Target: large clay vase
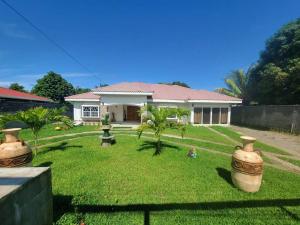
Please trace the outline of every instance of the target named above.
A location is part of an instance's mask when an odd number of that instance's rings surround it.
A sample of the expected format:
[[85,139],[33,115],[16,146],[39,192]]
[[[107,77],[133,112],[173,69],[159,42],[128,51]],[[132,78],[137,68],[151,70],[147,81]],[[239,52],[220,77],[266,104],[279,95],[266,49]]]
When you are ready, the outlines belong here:
[[18,134],[21,129],[22,128],[15,128],[11,129],[6,129],[1,131],[4,133],[5,137],[4,141],[1,140],[0,149],[0,167],[16,167],[31,166],[32,156],[32,151],[29,145],[28,145],[23,141],[19,140],[18,135]]
[[246,192],[257,192],[261,185],[263,169],[263,160],[259,154],[253,150],[253,145],[256,140],[255,138],[247,136],[241,136],[243,143],[243,147],[236,146],[240,148],[233,153],[232,158],[232,170],[231,175],[233,183],[237,188]]

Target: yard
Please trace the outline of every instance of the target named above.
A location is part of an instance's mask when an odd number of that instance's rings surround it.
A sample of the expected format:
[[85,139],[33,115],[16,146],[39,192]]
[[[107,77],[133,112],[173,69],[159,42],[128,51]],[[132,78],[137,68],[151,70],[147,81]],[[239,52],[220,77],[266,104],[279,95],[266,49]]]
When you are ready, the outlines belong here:
[[[151,133],[147,133],[142,139],[138,140],[133,131],[115,131],[117,143],[110,148],[102,149],[99,144],[98,128],[90,126],[74,128],[66,131],[53,131],[53,126],[48,126],[42,132],[39,154],[35,157],[33,162],[34,166],[51,166],[54,201],[54,217],[56,224],[77,224],[82,220],[87,224],[211,224],[298,224],[300,220],[300,175],[265,166],[262,186],[259,192],[254,194],[245,193],[232,186],[230,175],[230,155],[233,151],[234,142],[225,137],[234,137],[234,132],[227,128],[214,128],[229,136],[219,135],[210,129],[202,127],[196,128],[189,127],[185,139],[177,138],[178,134],[173,129],[166,132],[171,135],[163,137],[164,147],[160,155],[154,156],[155,149]],[[186,155],[191,146],[197,146],[198,158],[190,159]],[[268,145],[265,151],[276,152],[285,152]],[[23,130],[20,136],[30,138],[28,131]],[[60,137],[66,133],[73,136]],[[89,132],[82,136],[79,132]]]

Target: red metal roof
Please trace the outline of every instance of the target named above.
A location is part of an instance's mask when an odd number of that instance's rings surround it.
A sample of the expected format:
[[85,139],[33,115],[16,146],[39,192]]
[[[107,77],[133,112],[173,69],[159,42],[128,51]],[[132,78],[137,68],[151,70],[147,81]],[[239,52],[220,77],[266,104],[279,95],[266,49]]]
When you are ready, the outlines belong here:
[[14,90],[6,88],[0,87],[0,98],[4,98],[19,99],[27,100],[38,101],[43,101],[50,102],[53,101],[47,98],[43,97],[28,93],[26,93]]
[[104,92],[137,92],[146,93],[150,92],[154,94],[152,94],[152,98],[156,100],[182,100],[186,101],[191,100],[200,100],[223,101],[240,101],[241,99],[210,91],[202,90],[196,90],[176,85],[156,84],[150,84],[138,82],[123,82],[125,83],[120,83],[104,87],[97,88],[93,91],[101,93]]

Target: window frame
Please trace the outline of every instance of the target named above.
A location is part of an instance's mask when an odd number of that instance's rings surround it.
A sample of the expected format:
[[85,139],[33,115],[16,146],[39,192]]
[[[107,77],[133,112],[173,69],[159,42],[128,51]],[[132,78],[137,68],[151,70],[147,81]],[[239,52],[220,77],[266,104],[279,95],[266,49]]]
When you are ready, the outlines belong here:
[[[81,105],[81,117],[84,118],[100,118],[100,106],[98,105]],[[92,116],[91,113],[92,115],[91,111],[92,112],[90,109],[89,113],[90,111],[90,116],[84,116],[84,107],[96,107],[98,111],[97,112],[97,116]]]

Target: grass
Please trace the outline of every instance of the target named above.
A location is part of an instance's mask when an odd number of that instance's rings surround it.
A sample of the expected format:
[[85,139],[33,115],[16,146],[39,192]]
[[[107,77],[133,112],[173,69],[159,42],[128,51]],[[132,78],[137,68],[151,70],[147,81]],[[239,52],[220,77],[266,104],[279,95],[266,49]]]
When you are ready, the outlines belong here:
[[[262,151],[266,151],[274,153],[276,153],[284,155],[288,155],[290,154],[281,149],[265,144],[259,141],[256,141],[254,145],[255,148],[258,148],[262,150]],[[233,139],[236,141],[241,142],[240,136],[241,136],[240,134],[227,127],[217,126],[212,126],[211,128],[215,129],[215,130],[220,132]]]
[[[229,140],[222,136],[214,134],[216,133],[210,130],[206,127],[200,126],[197,127],[197,126],[188,125],[186,130],[185,137],[198,138],[207,140],[217,142],[228,144],[233,144]],[[176,135],[180,135],[180,132],[176,129],[175,129],[170,128],[166,130],[165,133]]]
[[44,147],[32,163],[36,166],[52,166],[55,224],[77,224],[82,219],[87,225],[98,224],[165,224],[266,224],[298,224],[300,220],[300,176],[265,166],[262,186],[260,192],[252,194],[245,193],[233,187],[230,178],[230,158],[208,152],[201,151],[198,158],[192,160],[186,156],[188,149],[178,145],[166,143],[160,155],[154,156],[154,143],[146,140],[139,140],[135,137],[123,135],[116,135],[117,143],[110,148],[102,149],[99,145],[99,138],[95,136],[85,137],[54,144],[49,147]]
[[300,160],[287,158],[285,157],[278,157],[281,159],[289,162],[295,165],[300,167]]
[[[41,130],[39,134],[39,138],[49,137],[54,136],[67,134],[84,132],[91,131],[95,131],[100,130],[99,126],[77,126],[66,130],[62,130],[58,131],[54,128],[58,125],[53,124],[49,124],[49,125],[44,126]],[[26,141],[35,139],[34,138],[33,135],[30,129],[21,129],[19,137],[22,139],[26,140]],[[3,133],[1,133],[0,136],[0,138],[3,138]]]

